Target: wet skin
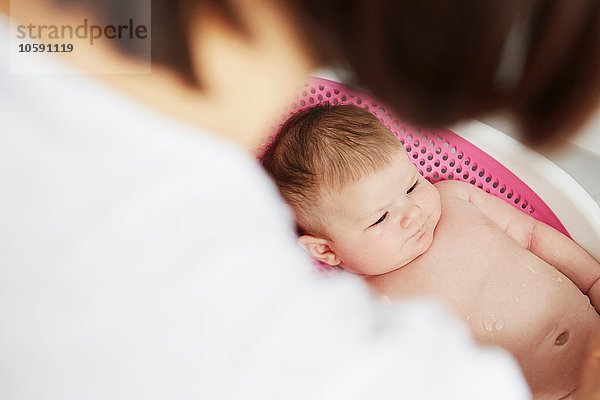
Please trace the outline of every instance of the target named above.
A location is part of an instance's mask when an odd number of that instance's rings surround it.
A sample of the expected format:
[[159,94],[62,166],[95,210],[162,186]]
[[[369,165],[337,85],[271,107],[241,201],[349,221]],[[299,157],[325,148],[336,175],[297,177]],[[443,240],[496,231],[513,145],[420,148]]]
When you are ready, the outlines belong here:
[[393,299],[414,296],[429,296],[438,300],[469,325],[477,341],[483,344],[498,345],[510,351],[519,362],[536,399],[550,399],[571,398],[569,394],[577,387],[587,344],[591,335],[600,333],[600,317],[586,296],[570,279],[512,239],[496,224],[492,222],[472,203],[456,194],[461,185],[442,183],[435,185],[440,194],[441,216],[437,225],[429,228],[424,236],[430,235],[431,245],[428,250],[408,264],[391,272],[366,278],[369,284],[379,293]]

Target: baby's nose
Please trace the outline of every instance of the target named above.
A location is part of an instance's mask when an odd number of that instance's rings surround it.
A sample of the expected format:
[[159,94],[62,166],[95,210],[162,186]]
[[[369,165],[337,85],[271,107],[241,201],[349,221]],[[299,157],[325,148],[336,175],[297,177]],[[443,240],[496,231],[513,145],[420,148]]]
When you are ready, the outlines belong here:
[[408,228],[420,215],[420,208],[413,204],[409,205],[411,206],[408,206],[405,212],[401,221],[401,227],[404,228]]

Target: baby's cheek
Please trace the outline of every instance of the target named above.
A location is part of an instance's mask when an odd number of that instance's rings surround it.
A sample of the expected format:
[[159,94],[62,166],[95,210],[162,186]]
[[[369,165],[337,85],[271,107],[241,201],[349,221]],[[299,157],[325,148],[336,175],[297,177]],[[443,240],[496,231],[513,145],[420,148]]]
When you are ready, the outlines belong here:
[[377,265],[378,258],[379,254],[375,246],[370,246],[364,250],[357,255],[357,262],[366,267],[370,269]]
[[347,269],[360,274],[372,275],[372,270],[374,267],[373,258],[377,251],[368,243],[347,243],[346,247],[337,249],[339,255],[343,262],[343,266]]
[[388,268],[398,262],[401,257],[400,247],[402,243],[399,241],[391,241],[380,241],[373,245],[365,255],[368,259],[368,262],[380,273],[382,269]]

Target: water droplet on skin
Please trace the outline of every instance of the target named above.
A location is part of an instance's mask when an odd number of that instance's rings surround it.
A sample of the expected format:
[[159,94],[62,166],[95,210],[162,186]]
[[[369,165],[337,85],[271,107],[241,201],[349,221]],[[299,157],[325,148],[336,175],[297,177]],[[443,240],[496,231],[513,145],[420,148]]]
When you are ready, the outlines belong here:
[[466,317],[466,321],[469,321],[473,315],[478,314],[480,313],[476,311],[474,312],[472,312]]
[[556,276],[552,276],[553,273],[542,265],[535,263],[536,264],[531,264],[527,262],[523,264],[530,272],[534,274],[551,278],[553,281],[560,282],[562,281],[562,277],[559,276],[561,275]]
[[521,283],[521,287],[524,288],[527,286],[523,283]]
[[504,326],[504,321],[502,319],[498,319],[495,323],[494,326],[495,327],[497,331],[502,331],[502,330]]
[[539,274],[541,275],[540,271],[536,270],[534,266],[528,263],[524,265],[534,274]]
[[502,331],[505,325],[503,319],[499,318],[492,314],[483,318],[482,321],[484,329],[489,332],[492,332],[494,329],[498,331]]
[[489,315],[491,316],[484,317],[482,320],[483,325],[485,330],[489,332],[492,332],[497,321],[496,320],[494,315]]

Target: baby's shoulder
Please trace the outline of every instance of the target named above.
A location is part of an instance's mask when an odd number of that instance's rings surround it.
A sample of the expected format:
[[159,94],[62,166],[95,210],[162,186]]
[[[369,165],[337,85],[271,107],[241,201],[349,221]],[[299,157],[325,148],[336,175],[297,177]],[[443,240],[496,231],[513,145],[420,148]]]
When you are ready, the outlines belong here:
[[468,183],[462,181],[454,180],[447,180],[445,181],[441,181],[434,184],[435,187],[439,192],[442,199],[447,198],[455,198],[460,199],[465,201],[469,201],[469,196],[470,192],[475,188]]

